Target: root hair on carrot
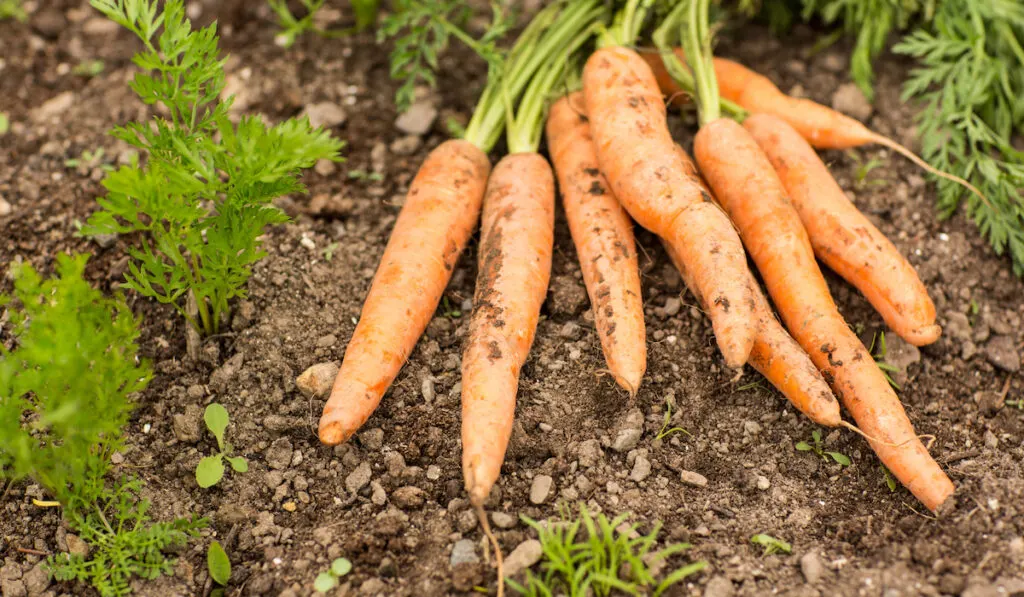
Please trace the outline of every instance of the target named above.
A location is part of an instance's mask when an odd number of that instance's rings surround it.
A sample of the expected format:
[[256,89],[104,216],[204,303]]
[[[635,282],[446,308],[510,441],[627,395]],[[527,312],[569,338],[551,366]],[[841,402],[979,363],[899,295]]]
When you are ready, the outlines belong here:
[[491,531],[486,512],[481,503],[475,503],[474,507],[483,532],[489,541],[495,553],[496,566],[498,579],[497,588],[497,597],[504,597],[504,568],[502,551],[493,532]]
[[925,444],[925,449],[930,450],[937,438],[932,434],[919,434],[898,443],[888,442],[874,437],[865,432],[858,427],[846,421],[840,421],[839,425],[852,431],[870,441],[876,443],[890,447],[898,448],[916,440],[928,440]]

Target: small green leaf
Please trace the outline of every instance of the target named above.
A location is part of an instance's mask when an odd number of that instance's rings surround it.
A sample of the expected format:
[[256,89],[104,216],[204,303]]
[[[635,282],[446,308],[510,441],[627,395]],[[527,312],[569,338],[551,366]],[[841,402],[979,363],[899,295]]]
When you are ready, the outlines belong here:
[[217,455],[204,457],[197,466],[196,471],[196,478],[198,483],[201,488],[208,488],[218,483],[223,476],[225,469],[221,455]]
[[8,132],[9,128],[9,118],[6,112],[0,112],[0,136],[4,135]]
[[336,558],[331,565],[331,573],[338,577],[344,576],[350,572],[352,568],[351,562],[345,558]]
[[800,441],[795,446],[798,451],[810,451],[813,449],[811,445],[804,441]]
[[843,466],[851,466],[851,460],[845,455],[841,453],[837,452],[824,452],[831,457],[834,461]]
[[223,439],[225,431],[229,423],[229,416],[227,410],[221,405],[217,403],[212,403],[205,409],[204,420],[207,427],[217,440],[219,448],[223,451],[224,447]]
[[321,593],[326,593],[338,585],[338,578],[327,572],[321,572],[316,578],[314,582],[314,589]]
[[815,444],[819,444],[821,441],[821,436],[819,431],[815,430],[813,431],[812,432],[812,437]]
[[212,541],[208,549],[207,558],[208,569],[211,577],[217,584],[224,586],[228,584],[231,574],[231,563],[224,549],[218,541]]
[[791,553],[791,544],[766,534],[756,534],[749,539],[753,543],[764,547],[763,555],[770,555],[781,552],[786,553]]
[[239,473],[243,473],[248,472],[249,469],[247,461],[244,457],[226,457],[231,466],[233,470]]

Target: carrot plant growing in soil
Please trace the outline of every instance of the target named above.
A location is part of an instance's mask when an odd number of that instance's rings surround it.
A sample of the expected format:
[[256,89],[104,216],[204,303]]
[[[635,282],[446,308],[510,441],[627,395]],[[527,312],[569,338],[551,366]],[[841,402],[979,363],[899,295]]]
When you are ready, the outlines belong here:
[[108,299],[81,279],[88,257],[60,255],[57,259],[57,278],[43,279],[29,266],[14,266],[14,295],[0,298],[10,314],[10,340],[0,344],[0,476],[12,483],[27,478],[41,485],[62,507],[65,521],[90,547],[90,555],[62,554],[50,556],[46,566],[53,577],[62,581],[77,580],[91,584],[103,597],[129,595],[132,577],[151,578],[170,573],[176,561],[163,550],[182,546],[207,523],[198,517],[152,524],[148,512],[149,503],[140,497],[142,482],[125,476],[113,478],[111,456],[123,448],[122,430],[133,407],[132,396],[146,387],[151,375],[147,362],[139,361],[136,344],[138,323],[121,298]]
[[[299,173],[322,159],[338,161],[342,142],[332,138],[327,131],[312,128],[307,119],[290,119],[272,127],[257,116],[245,116],[235,125],[227,115],[233,99],[219,99],[225,83],[224,58],[220,57],[216,24],[194,31],[185,16],[182,0],[170,0],[161,8],[155,0],[92,0],[92,6],[136,35],[146,48],[133,59],[143,71],[135,75],[131,87],[146,104],[159,104],[165,113],[149,122],[134,122],[114,129],[112,135],[147,153],[145,163],[135,161],[109,174],[102,182],[108,193],[82,231],[86,235],[140,233],[140,247],[131,248],[127,285],[141,294],[173,306],[200,334],[215,335],[229,312],[231,299],[245,296],[252,266],[265,255],[259,239],[268,225],[286,222],[289,218],[271,202],[282,195],[305,192]],[[190,296],[196,304],[195,314],[185,308]]]

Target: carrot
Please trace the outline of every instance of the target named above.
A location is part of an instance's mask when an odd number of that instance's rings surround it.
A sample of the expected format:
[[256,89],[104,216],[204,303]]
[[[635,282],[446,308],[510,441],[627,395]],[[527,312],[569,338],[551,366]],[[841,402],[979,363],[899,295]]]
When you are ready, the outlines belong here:
[[[842,425],[839,404],[820,373],[808,356],[779,323],[755,281],[751,280],[754,296],[759,329],[748,362],[771,383],[801,412],[816,423],[824,426],[835,427]],[[668,242],[662,241],[666,251],[685,283],[703,307],[705,303],[695,290],[692,280],[681,261],[677,251]]]
[[651,69],[633,50],[620,46],[607,46],[596,51],[585,63],[583,89],[599,164],[617,198],[639,224],[676,246],[701,295],[708,298],[708,310],[720,349],[729,367],[740,368],[749,355],[757,329],[752,291],[747,283],[748,270],[741,242],[727,218],[702,188],[699,179],[689,174],[680,159],[667,127],[666,110]]
[[[745,67],[737,62],[716,56],[712,61],[722,98],[735,103],[752,113],[772,114],[786,121],[816,149],[847,149],[870,144],[878,144],[897,152],[931,174],[958,183],[988,202],[978,189],[962,178],[934,168],[909,149],[893,140],[869,129],[859,121],[811,100],[787,96],[768,78]],[[687,102],[687,97],[665,67],[661,53],[650,52],[642,54],[655,74],[661,89],[677,105]],[[676,56],[685,61],[684,49],[675,49]]]
[[743,124],[772,163],[807,231],[815,254],[831,268],[860,290],[882,316],[888,326],[908,342],[917,346],[929,344],[938,339],[942,329],[936,323],[935,307],[915,270],[896,248],[848,199],[811,146],[785,121],[771,115],[762,114],[749,117]]
[[920,442],[898,398],[869,353],[838,312],[816,263],[809,238],[769,160],[748,132],[735,121],[720,119],[703,127],[694,141],[698,164],[715,193],[736,224],[788,329],[805,350],[864,432],[883,463],[929,509],[936,510],[954,491],[952,483]]
[[470,142],[450,139],[433,150],[413,180],[363,307],[359,322],[347,347],[341,367],[320,421],[319,433],[322,443],[336,444],[347,440],[370,416],[405,362],[433,315],[459,255],[469,238],[476,224],[490,167],[486,154]]
[[546,132],[549,151],[556,172],[570,230],[578,255],[585,283],[593,308],[595,324],[608,367],[618,384],[634,397],[646,369],[646,339],[639,272],[632,221],[610,191],[606,180],[599,169],[581,91],[560,98],[552,105],[547,119]]
[[495,167],[488,184],[484,203],[477,283],[468,339],[462,362],[462,416],[463,468],[467,491],[473,504],[483,503],[497,478],[511,433],[519,373],[531,345],[548,285],[553,247],[554,182],[550,167],[543,157],[533,152],[507,155]]

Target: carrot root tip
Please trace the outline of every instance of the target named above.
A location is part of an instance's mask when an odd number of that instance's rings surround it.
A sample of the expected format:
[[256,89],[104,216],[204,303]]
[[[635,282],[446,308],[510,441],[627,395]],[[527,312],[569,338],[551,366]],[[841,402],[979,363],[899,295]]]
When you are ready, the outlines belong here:
[[347,435],[339,422],[334,421],[321,424],[319,431],[319,438],[321,442],[327,445],[336,445],[342,443],[347,439]]

